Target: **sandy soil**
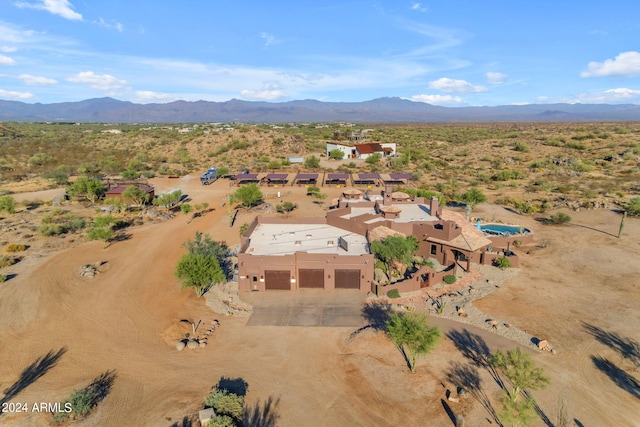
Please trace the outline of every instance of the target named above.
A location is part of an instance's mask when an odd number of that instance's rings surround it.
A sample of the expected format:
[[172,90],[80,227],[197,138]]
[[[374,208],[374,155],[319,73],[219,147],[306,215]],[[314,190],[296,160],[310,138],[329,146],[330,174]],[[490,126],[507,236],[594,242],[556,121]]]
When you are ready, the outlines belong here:
[[[79,241],[60,251],[44,251],[44,243],[34,242],[24,254],[25,260],[6,269],[17,276],[0,285],[0,400],[32,403],[61,401],[72,389],[84,387],[103,372],[116,372],[109,394],[86,420],[77,424],[84,426],[173,426],[200,410],[206,393],[223,378],[240,378],[248,383],[247,402],[265,420],[272,416],[277,426],[452,426],[447,409],[464,415],[471,426],[496,425],[488,411],[475,399],[446,403],[445,392],[452,387],[445,372],[457,363],[468,363],[453,341],[445,339],[432,354],[420,361],[416,374],[408,373],[398,352],[381,333],[370,330],[353,336],[351,328],[245,327],[246,318],[223,316],[212,312],[191,290],[181,290],[172,270],[183,251],[180,244],[200,230],[232,245],[238,243],[238,226],[253,219],[254,212],[239,212],[234,228],[228,226],[227,210],[220,201],[235,189],[225,181],[201,187],[196,177],[152,180],[158,193],[180,187],[195,203],[207,201],[215,210],[190,222],[182,213],[165,222],[134,227],[130,238],[103,249],[102,243]],[[552,343],[557,354],[534,353],[535,361],[544,367],[553,382],[544,392],[533,392],[541,410],[553,421],[558,396],[566,396],[570,417],[585,426],[637,426],[640,390],[613,368],[625,369],[629,376],[640,377],[614,349],[616,343],[639,340],[637,324],[640,219],[627,219],[622,238],[616,239],[620,216],[608,211],[572,212],[572,226],[550,227],[497,206],[481,205],[473,214],[530,227],[546,248],[520,248],[522,270],[489,296],[475,303],[478,308]],[[210,336],[207,348],[177,352],[170,343],[185,331],[178,326],[181,319],[209,322],[217,318],[222,325]],[[320,209],[297,187],[267,189],[267,201],[276,204],[275,192],[301,205],[295,216],[321,215]],[[0,414],[2,425],[39,426],[50,423],[50,415],[31,412]],[[497,407],[500,390],[483,368],[478,371],[488,404]],[[477,334],[492,348],[517,346],[512,342],[483,331]],[[82,264],[104,262],[99,275],[91,279],[76,275]],[[29,378],[20,378],[24,369],[35,363]],[[338,195],[339,189],[324,189],[330,199]],[[265,412],[268,400],[275,403]],[[51,351],[55,356],[42,360]]]

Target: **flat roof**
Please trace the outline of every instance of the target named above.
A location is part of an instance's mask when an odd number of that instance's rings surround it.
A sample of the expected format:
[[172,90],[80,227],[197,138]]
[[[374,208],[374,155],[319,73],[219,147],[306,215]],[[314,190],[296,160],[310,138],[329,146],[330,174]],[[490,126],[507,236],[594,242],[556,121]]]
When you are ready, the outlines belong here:
[[305,180],[316,179],[318,178],[318,174],[306,173],[300,173],[302,174],[298,174],[296,178],[298,180]]
[[400,180],[405,179],[409,180],[413,179],[413,176],[411,174],[407,173],[390,173],[389,175],[391,179],[396,180]]
[[273,173],[265,176],[265,179],[270,180],[284,180],[288,178],[288,174],[283,174]]
[[[262,223],[251,233],[249,245],[245,253],[252,255],[288,255],[298,252],[349,255],[361,255],[369,253],[367,238],[340,228],[325,224],[266,224]],[[341,245],[339,239],[343,239],[346,245]],[[344,250],[345,246],[349,249]]]
[[333,180],[336,179],[348,179],[348,177],[349,175],[345,173],[330,173],[328,174],[327,175],[327,179]]
[[369,214],[376,215],[377,213],[374,207],[372,206],[370,207],[364,207],[366,208],[358,207],[349,207],[351,208],[351,212],[341,216],[341,218],[349,219],[363,215]]
[[376,173],[360,173],[359,175],[358,173],[358,178],[362,180],[369,179],[378,179],[380,178],[380,174]]
[[401,210],[397,219],[394,220],[397,222],[408,222],[431,221],[436,221],[440,220],[435,216],[432,216],[428,205],[420,204],[395,204],[391,207]]
[[238,180],[253,180],[257,179],[258,174],[256,173],[252,173],[254,174],[239,174],[235,176],[235,179]]

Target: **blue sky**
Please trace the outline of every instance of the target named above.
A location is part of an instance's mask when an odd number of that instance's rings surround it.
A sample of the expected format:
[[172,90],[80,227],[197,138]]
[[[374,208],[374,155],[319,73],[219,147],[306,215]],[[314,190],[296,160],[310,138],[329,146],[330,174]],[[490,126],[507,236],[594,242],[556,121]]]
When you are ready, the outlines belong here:
[[446,106],[472,106],[567,102],[572,103],[640,103],[640,2],[625,0],[596,1],[552,0],[525,1],[509,0],[450,0],[428,1],[382,0],[360,1],[309,1],[187,0],[182,2],[166,0],[4,0],[0,2],[0,99],[47,103],[73,101],[107,96],[139,103],[236,99],[278,102],[301,99],[352,102],[389,96]]

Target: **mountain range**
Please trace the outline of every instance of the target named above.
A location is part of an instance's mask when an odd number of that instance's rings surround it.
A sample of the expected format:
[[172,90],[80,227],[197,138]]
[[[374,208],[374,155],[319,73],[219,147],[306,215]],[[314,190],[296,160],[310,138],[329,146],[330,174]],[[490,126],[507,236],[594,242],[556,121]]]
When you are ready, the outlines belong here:
[[473,107],[443,107],[397,98],[381,98],[360,102],[325,102],[314,100],[301,100],[277,103],[246,101],[234,99],[222,102],[198,101],[194,102],[180,101],[165,103],[138,104],[106,97],[81,101],[45,104],[0,100],[0,121],[72,122],[125,123],[185,123],[208,122],[275,123],[307,122],[532,122],[636,121],[640,121],[640,105],[630,104],[615,105],[607,104],[537,104]]

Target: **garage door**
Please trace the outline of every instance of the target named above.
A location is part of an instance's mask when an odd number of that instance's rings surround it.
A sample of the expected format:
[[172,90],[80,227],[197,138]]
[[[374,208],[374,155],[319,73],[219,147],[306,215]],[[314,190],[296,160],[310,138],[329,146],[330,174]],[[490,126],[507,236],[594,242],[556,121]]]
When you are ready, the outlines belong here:
[[360,289],[360,270],[335,270],[335,285],[336,289]]
[[299,288],[315,288],[324,289],[324,269],[299,269]]
[[287,270],[265,270],[265,286],[266,290],[291,290],[290,276],[290,272]]

